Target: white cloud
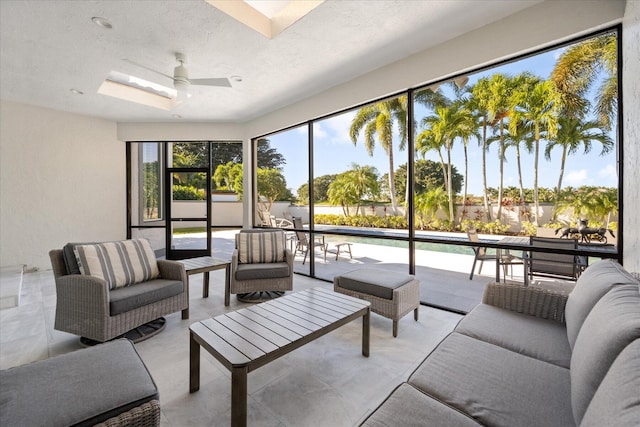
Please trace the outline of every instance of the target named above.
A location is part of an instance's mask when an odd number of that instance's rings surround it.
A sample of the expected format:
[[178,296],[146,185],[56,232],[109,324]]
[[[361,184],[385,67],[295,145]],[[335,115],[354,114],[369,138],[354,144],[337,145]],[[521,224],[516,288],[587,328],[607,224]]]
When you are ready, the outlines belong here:
[[[314,138],[329,138],[329,142],[333,144],[351,144],[349,133],[352,121],[356,113],[355,111],[346,113],[320,121],[315,123],[314,132]],[[320,136],[318,133],[318,129],[322,129],[321,132],[325,132]]]
[[[313,132],[314,138],[318,138],[320,139],[327,138],[328,134],[324,127],[320,124],[316,123],[313,128]],[[304,129],[306,134],[306,126]]]
[[579,169],[581,170],[570,171],[566,176],[564,182],[568,185],[576,187],[582,186],[587,184],[588,180],[588,173],[586,169]]
[[617,172],[615,166],[612,164],[608,164],[602,169],[598,171],[598,176],[604,178],[618,179],[617,178]]

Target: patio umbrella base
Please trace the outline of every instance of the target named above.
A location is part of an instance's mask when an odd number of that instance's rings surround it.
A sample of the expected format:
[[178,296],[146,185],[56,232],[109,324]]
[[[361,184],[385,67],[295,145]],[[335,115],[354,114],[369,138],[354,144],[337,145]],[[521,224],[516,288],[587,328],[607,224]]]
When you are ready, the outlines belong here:
[[[157,334],[163,330],[165,326],[166,320],[163,316],[131,330],[113,339],[126,338],[135,343],[143,341]],[[100,341],[96,341],[85,337],[80,337],[81,344],[85,346],[93,346],[101,343]]]
[[241,294],[237,294],[238,301],[250,303],[256,303],[268,301],[282,296],[286,293],[283,291],[257,291],[255,292],[245,293]]

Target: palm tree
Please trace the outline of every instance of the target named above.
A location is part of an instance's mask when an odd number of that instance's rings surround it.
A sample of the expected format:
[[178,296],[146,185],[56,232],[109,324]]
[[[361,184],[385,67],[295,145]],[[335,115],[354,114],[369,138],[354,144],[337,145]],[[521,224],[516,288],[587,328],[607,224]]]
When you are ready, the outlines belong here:
[[351,164],[352,169],[346,172],[345,175],[349,185],[353,190],[357,197],[356,208],[355,214],[358,215],[360,206],[364,195],[369,194],[375,196],[379,192],[378,177],[378,173],[375,167],[369,166],[361,166],[355,162]]
[[344,173],[337,176],[335,180],[330,184],[327,191],[328,201],[333,205],[340,205],[342,208],[345,216],[349,216],[349,206],[358,203],[358,196],[349,176],[345,173]]
[[415,209],[418,221],[423,229],[428,225],[428,222],[434,220],[439,209],[446,210],[448,207],[449,200],[447,195],[442,187],[438,187],[421,194],[415,195],[414,202]]
[[598,76],[600,71],[604,71],[606,75],[597,90],[595,111],[597,119],[607,130],[611,130],[611,125],[617,111],[618,88],[617,69],[617,38],[615,33],[608,33],[577,44],[567,49],[559,58],[549,78],[555,83],[564,103],[567,115],[573,118],[583,118],[589,107],[589,103],[586,99],[586,95]]
[[504,134],[505,153],[510,147],[514,147],[516,151],[516,158],[518,175],[519,191],[519,202],[522,206],[525,202],[525,193],[523,183],[521,158],[521,144],[524,144],[524,148],[528,153],[532,153],[534,143],[532,133],[526,131],[523,124],[521,123],[516,124],[516,133],[514,134],[507,128]]
[[364,128],[364,143],[368,154],[372,157],[375,146],[375,135],[377,134],[379,142],[389,158],[389,187],[393,214],[397,215],[397,203],[395,191],[393,145],[393,131],[394,123],[397,123],[399,129],[400,141],[399,150],[405,150],[407,141],[407,96],[401,96],[399,97],[379,102],[364,107],[359,110],[353,120],[350,129],[350,135],[352,142],[356,145],[360,133]]
[[534,193],[535,215],[535,225],[539,227],[539,202],[538,183],[540,142],[544,131],[548,140],[556,137],[558,116],[561,107],[561,98],[552,80],[542,81],[530,75],[520,75],[521,80],[512,98],[513,105],[512,118],[509,124],[510,131],[516,134],[518,124],[521,120],[527,128],[533,130],[534,150]]
[[600,154],[601,156],[610,152],[614,147],[614,142],[601,128],[601,123],[594,121],[583,121],[576,118],[560,117],[558,121],[558,131],[556,137],[550,140],[547,144],[545,150],[545,159],[551,160],[551,151],[556,147],[561,147],[562,151],[560,170],[558,182],[556,189],[556,194],[560,194],[567,155],[575,154],[578,150],[580,146],[584,146],[584,154],[590,153],[592,146],[592,142],[599,142],[603,145]]
[[486,102],[487,112],[487,118],[491,125],[498,126],[499,142],[499,148],[498,152],[499,160],[499,177],[497,218],[501,218],[503,194],[505,150],[504,132],[505,128],[505,119],[509,117],[510,113],[510,99],[514,84],[511,78],[502,74],[498,73],[491,76],[488,86],[488,93],[489,97]]
[[[447,189],[449,200],[449,217],[454,227],[455,225],[454,200],[452,177],[451,151],[456,138],[466,135],[468,124],[473,121],[472,113],[460,101],[447,106],[439,106],[435,108],[435,114],[426,117],[422,119],[421,123],[425,130],[419,134],[416,140],[416,149],[424,156],[427,151],[432,150],[437,150],[442,163],[443,171],[447,184]],[[442,154],[441,148],[444,148],[447,157],[445,164]]]
[[470,90],[471,96],[467,105],[472,110],[479,116],[482,123],[482,136],[478,143],[482,149],[482,166],[483,188],[483,199],[485,214],[487,222],[492,221],[492,214],[489,205],[489,195],[487,182],[486,163],[486,156],[488,145],[487,129],[489,124],[488,115],[489,117],[489,110],[488,103],[490,98],[489,83],[489,78],[481,78]]
[[471,137],[475,137],[478,142],[482,138],[478,131],[479,125],[479,121],[481,117],[474,113],[467,107],[468,103],[468,100],[463,100],[465,107],[471,114],[465,114],[458,130],[458,135],[462,138],[464,159],[464,177],[463,200],[463,206],[466,206],[468,190],[468,142]]

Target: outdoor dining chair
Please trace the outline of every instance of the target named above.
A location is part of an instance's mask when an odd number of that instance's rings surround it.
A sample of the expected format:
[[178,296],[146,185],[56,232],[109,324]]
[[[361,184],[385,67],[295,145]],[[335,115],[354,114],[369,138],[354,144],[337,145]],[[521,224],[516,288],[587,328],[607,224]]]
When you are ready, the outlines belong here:
[[296,230],[295,232],[297,240],[296,244],[295,253],[299,251],[304,253],[303,265],[305,264],[309,251],[312,245],[314,252],[316,247],[320,247],[324,254],[324,260],[326,263],[327,244],[325,243],[324,236],[315,236],[314,240],[313,245],[310,244],[309,239],[309,234],[307,232],[301,231],[303,229],[302,218],[298,217],[293,217],[293,223]]
[[[513,264],[523,264],[523,260],[520,258],[513,255],[507,250],[501,250],[497,249],[496,252],[489,253],[486,248],[478,246],[479,247],[472,247],[475,254],[469,280],[473,280],[476,264],[480,260],[478,274],[481,274],[482,267],[484,261],[500,262],[503,269],[503,277],[506,282],[507,269],[511,265],[511,277],[513,277]],[[479,242],[479,238],[476,230],[470,230],[466,232],[468,237],[471,242]]]

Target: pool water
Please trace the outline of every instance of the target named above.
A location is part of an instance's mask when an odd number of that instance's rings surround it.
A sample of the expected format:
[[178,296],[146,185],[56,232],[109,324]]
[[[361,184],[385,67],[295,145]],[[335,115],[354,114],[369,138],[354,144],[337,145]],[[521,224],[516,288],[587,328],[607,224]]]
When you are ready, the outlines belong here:
[[[395,240],[353,236],[344,237],[340,236],[326,236],[326,240],[329,242],[339,241],[338,240],[356,243],[403,248],[408,248],[408,242],[404,241]],[[473,251],[470,247],[448,244],[434,243],[420,242],[416,242],[415,245],[416,250],[420,250],[467,255],[474,255]]]

